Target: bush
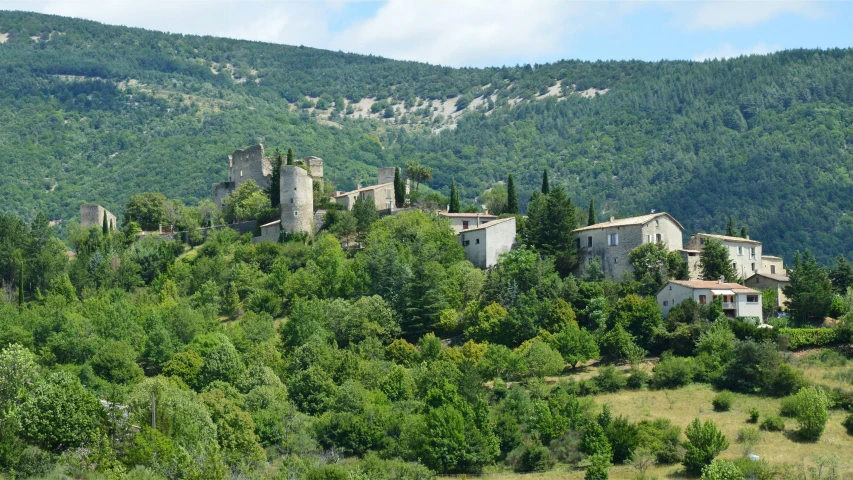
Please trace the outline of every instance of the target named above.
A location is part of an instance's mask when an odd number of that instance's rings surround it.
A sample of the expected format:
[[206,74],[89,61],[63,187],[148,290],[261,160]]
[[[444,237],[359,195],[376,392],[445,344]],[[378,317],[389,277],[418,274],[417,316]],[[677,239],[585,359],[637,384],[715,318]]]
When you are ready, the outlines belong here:
[[727,460],[714,460],[702,470],[701,480],[743,480],[744,476],[740,469],[732,462]]
[[853,435],[853,414],[849,414],[844,420],[842,423],[846,430],[849,435]]
[[712,404],[715,411],[720,412],[726,412],[730,410],[734,401],[734,395],[730,392],[726,391],[722,391],[716,395],[712,401]]
[[749,455],[753,449],[761,440],[761,433],[757,428],[753,427],[739,429],[738,436],[738,442],[743,445],[743,451],[744,455]]
[[717,428],[715,424],[710,420],[706,421],[703,425],[697,417],[685,430],[685,434],[688,440],[685,444],[686,451],[683,463],[688,472],[695,474],[701,473],[705,467],[711,463],[717,455],[729,446],[729,441]]
[[796,415],[798,406],[797,403],[798,399],[793,395],[791,395],[780,400],[780,407],[779,414],[783,417],[790,418],[794,418]]
[[653,376],[651,382],[652,387],[660,389],[665,388],[675,388],[687,385],[692,382],[695,371],[695,366],[693,358],[681,357],[669,357],[664,359],[655,366],[653,370]]
[[786,335],[789,340],[789,348],[793,350],[804,347],[815,346],[822,346],[836,343],[837,339],[836,330],[831,328],[783,328],[778,330],[779,335]]
[[783,431],[785,428],[785,424],[783,418],[778,415],[767,415],[761,423],[759,427],[761,430],[770,431]]
[[628,377],[626,386],[631,389],[638,390],[644,388],[649,382],[650,377],[648,373],[644,370],[638,367],[634,367],[630,369],[630,373]]
[[805,440],[813,441],[817,441],[823,433],[828,417],[828,399],[825,393],[820,389],[813,387],[803,388],[795,395],[797,408],[796,411],[796,418],[799,424],[798,432],[799,436]]
[[749,418],[749,423],[757,423],[759,418],[760,414],[759,410],[755,407],[751,407],[748,412],[750,417]]
[[538,443],[528,442],[519,447],[520,451],[518,454],[517,459],[513,467],[514,471],[521,473],[534,472],[544,472],[553,468],[556,462],[549,449]]
[[639,430],[639,444],[653,452],[657,462],[661,464],[672,464],[679,463],[683,460],[684,452],[680,439],[681,435],[681,429],[677,426],[672,425],[671,421],[667,419],[657,419],[649,421],[645,419],[638,424]]
[[632,423],[625,417],[619,416],[611,421],[605,431],[608,440],[612,448],[614,463],[623,463],[631,458],[632,454],[639,444],[639,429],[637,425]]
[[586,470],[584,478],[586,480],[608,480],[609,476],[607,470],[610,465],[609,458],[605,455],[594,455],[590,458],[591,464]]
[[609,365],[599,369],[599,373],[593,380],[598,388],[599,391],[609,393],[617,392],[622,389],[627,385],[627,379],[625,374],[618,370],[613,365]]

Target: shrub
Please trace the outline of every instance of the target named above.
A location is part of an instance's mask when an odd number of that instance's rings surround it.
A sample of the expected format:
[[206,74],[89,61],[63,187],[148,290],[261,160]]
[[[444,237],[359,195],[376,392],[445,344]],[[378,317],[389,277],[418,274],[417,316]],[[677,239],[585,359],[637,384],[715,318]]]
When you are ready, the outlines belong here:
[[798,399],[793,395],[791,395],[780,400],[780,407],[779,414],[783,417],[790,418],[794,418],[796,415],[798,406],[797,403]]
[[751,407],[748,412],[750,417],[749,418],[749,423],[757,423],[759,418],[760,414],[759,410],[755,407]]
[[678,426],[673,426],[670,420],[661,418],[653,420],[644,420],[638,423],[639,431],[639,444],[653,452],[658,463],[663,464],[672,464],[681,462],[684,455],[684,450],[680,442],[681,430]]
[[821,346],[833,344],[837,341],[836,330],[831,328],[783,328],[779,330],[779,335],[787,335],[789,340],[789,348],[793,350],[796,349],[809,346]]
[[785,424],[783,418],[778,415],[774,415],[770,414],[772,415],[767,415],[761,423],[759,429],[767,431],[783,431],[785,428]]
[[808,384],[802,372],[786,362],[779,365],[779,366],[771,385],[771,390],[773,394],[778,396],[789,395],[797,391]]
[[734,401],[734,395],[730,392],[726,391],[722,391],[716,395],[712,401],[712,404],[715,411],[720,412],[725,412],[730,410]]
[[592,463],[586,470],[584,478],[586,480],[608,480],[609,476],[607,470],[610,465],[608,456],[604,455],[593,455],[590,459]]
[[684,446],[686,450],[683,464],[688,471],[694,474],[699,474],[708,465],[712,462],[717,455],[729,446],[729,441],[718,429],[711,419],[702,424],[697,417],[685,430],[685,434],[688,440]]
[[616,392],[624,388],[627,384],[627,379],[624,373],[623,373],[611,365],[600,368],[598,375],[593,379],[599,391],[610,393]]
[[627,381],[626,386],[631,389],[638,390],[644,388],[649,382],[650,377],[648,373],[644,370],[637,367],[633,367],[630,371]]
[[544,472],[553,468],[556,462],[551,454],[550,450],[538,443],[529,442],[522,445],[518,454],[517,460],[513,467],[514,471],[521,473],[532,472]]
[[842,423],[846,430],[849,435],[853,435],[853,414],[849,414],[844,420]]
[[817,441],[823,433],[828,417],[828,399],[825,393],[820,389],[813,387],[803,388],[795,395],[797,407],[796,414],[796,418],[799,424],[798,433],[801,438],[811,441]]
[[653,370],[653,376],[651,382],[652,387],[660,389],[665,388],[675,388],[687,385],[692,382],[695,370],[694,362],[692,358],[682,357],[669,357],[664,359],[655,366]]
[[704,480],[743,480],[744,476],[740,469],[732,462],[727,460],[714,460],[703,469],[701,479]]
[[625,417],[619,416],[611,421],[605,431],[608,440],[612,448],[614,463],[623,463],[631,458],[632,454],[639,444],[639,429],[637,425],[632,423]]
[[757,428],[751,427],[739,429],[738,436],[738,442],[743,445],[743,451],[744,455],[749,455],[753,449],[761,440],[761,433]]

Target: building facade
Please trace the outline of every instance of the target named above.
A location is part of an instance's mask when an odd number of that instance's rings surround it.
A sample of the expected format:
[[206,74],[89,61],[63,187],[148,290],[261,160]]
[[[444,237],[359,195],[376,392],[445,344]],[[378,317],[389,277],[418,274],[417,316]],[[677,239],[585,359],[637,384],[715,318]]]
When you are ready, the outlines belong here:
[[577,273],[581,275],[585,274],[589,266],[596,258],[600,260],[605,277],[612,280],[623,280],[633,272],[628,259],[630,251],[645,243],[662,243],[668,251],[682,250],[683,244],[683,226],[669,214],[663,212],[648,215],[619,219],[612,218],[608,221],[577,229],[572,232],[578,252],[578,262]]
[[384,210],[393,208],[395,205],[393,182],[361,188],[350,192],[340,192],[333,196],[332,200],[336,203],[342,204],[346,210],[352,210],[355,204],[358,199],[368,200],[373,202],[377,210]]
[[762,303],[761,292],[742,285],[717,281],[683,281],[671,280],[658,291],[656,295],[658,303],[662,310],[664,317],[668,316],[671,309],[688,299],[692,299],[701,305],[708,305],[717,298],[721,297],[723,312],[729,317],[755,317],[762,322]]
[[[684,248],[688,250],[702,251],[708,239],[711,238],[721,241],[728,251],[730,260],[737,276],[743,279],[746,279],[756,273],[761,271],[762,259],[762,243],[758,241],[747,238],[735,237],[703,233],[697,233],[691,237]],[[701,272],[698,268],[691,271],[691,279],[697,279],[701,278]]]
[[497,220],[498,216],[478,213],[450,213],[441,211],[438,215],[449,220],[451,226],[457,234],[463,231],[482,226],[487,223],[492,221]]
[[116,216],[99,204],[89,203],[91,204],[84,204],[80,206],[80,225],[85,228],[88,228],[93,226],[102,227],[105,214],[107,219],[108,229],[113,230],[117,228]]
[[781,275],[761,272],[753,275],[745,281],[745,286],[761,291],[772,290],[776,292],[776,307],[782,311],[785,307],[785,302],[788,298],[784,295],[783,288],[791,282],[786,275]]
[[287,234],[300,233],[314,234],[313,179],[307,170],[298,165],[282,165],[280,179],[280,229]]
[[464,249],[466,258],[473,264],[479,268],[486,269],[496,264],[498,259],[499,255],[510,251],[515,242],[516,232],[516,220],[514,216],[502,219],[491,221],[480,226],[459,231],[457,236]]
[[768,255],[762,255],[761,266],[761,273],[765,273],[773,275],[777,275],[786,276],[786,271],[784,267],[784,260],[780,257]]

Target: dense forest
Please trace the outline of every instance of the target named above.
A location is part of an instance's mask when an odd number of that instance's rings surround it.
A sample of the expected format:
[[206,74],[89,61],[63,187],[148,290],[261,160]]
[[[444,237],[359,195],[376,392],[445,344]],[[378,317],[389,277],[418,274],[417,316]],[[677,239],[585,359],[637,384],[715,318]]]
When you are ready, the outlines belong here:
[[[209,196],[211,184],[224,179],[226,154],[258,142],[325,158],[327,176],[342,190],[375,179],[375,167],[418,162],[433,168],[432,187],[446,194],[453,178],[469,203],[512,172],[523,211],[546,166],[579,205],[595,198],[600,218],[668,210],[685,225],[687,231],[721,231],[729,217],[765,243],[765,252],[792,259],[795,252],[809,250],[824,264],[839,254],[853,254],[853,188],[850,147],[853,142],[853,53],[849,50],[798,50],[719,61],[613,62],[560,61],[552,64],[478,69],[457,69],[300,47],[154,32],[59,17],[17,12],[0,12],[0,70],[0,141],[2,211],[32,219],[39,210],[65,225],[74,220],[79,203],[98,202],[120,215],[125,201],[136,192],[155,191],[191,204]],[[436,101],[452,102],[457,111],[452,118],[432,111]],[[366,112],[352,108],[367,99],[374,103]],[[576,94],[589,89],[598,93],[591,96]]]

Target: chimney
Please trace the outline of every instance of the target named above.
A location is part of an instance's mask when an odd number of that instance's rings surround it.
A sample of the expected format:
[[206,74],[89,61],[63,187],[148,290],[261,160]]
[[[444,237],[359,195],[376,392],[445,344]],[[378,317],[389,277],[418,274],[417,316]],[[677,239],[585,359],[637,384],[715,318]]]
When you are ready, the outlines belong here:
[[488,215],[488,207],[484,206],[483,207],[484,215]]
[[615,218],[614,216],[611,216],[609,221],[612,223],[613,221],[614,223]]
[[725,277],[721,276],[718,280],[718,283],[721,284],[725,283]]
[[745,238],[748,240],[750,239],[750,236],[748,235],[747,234]]

